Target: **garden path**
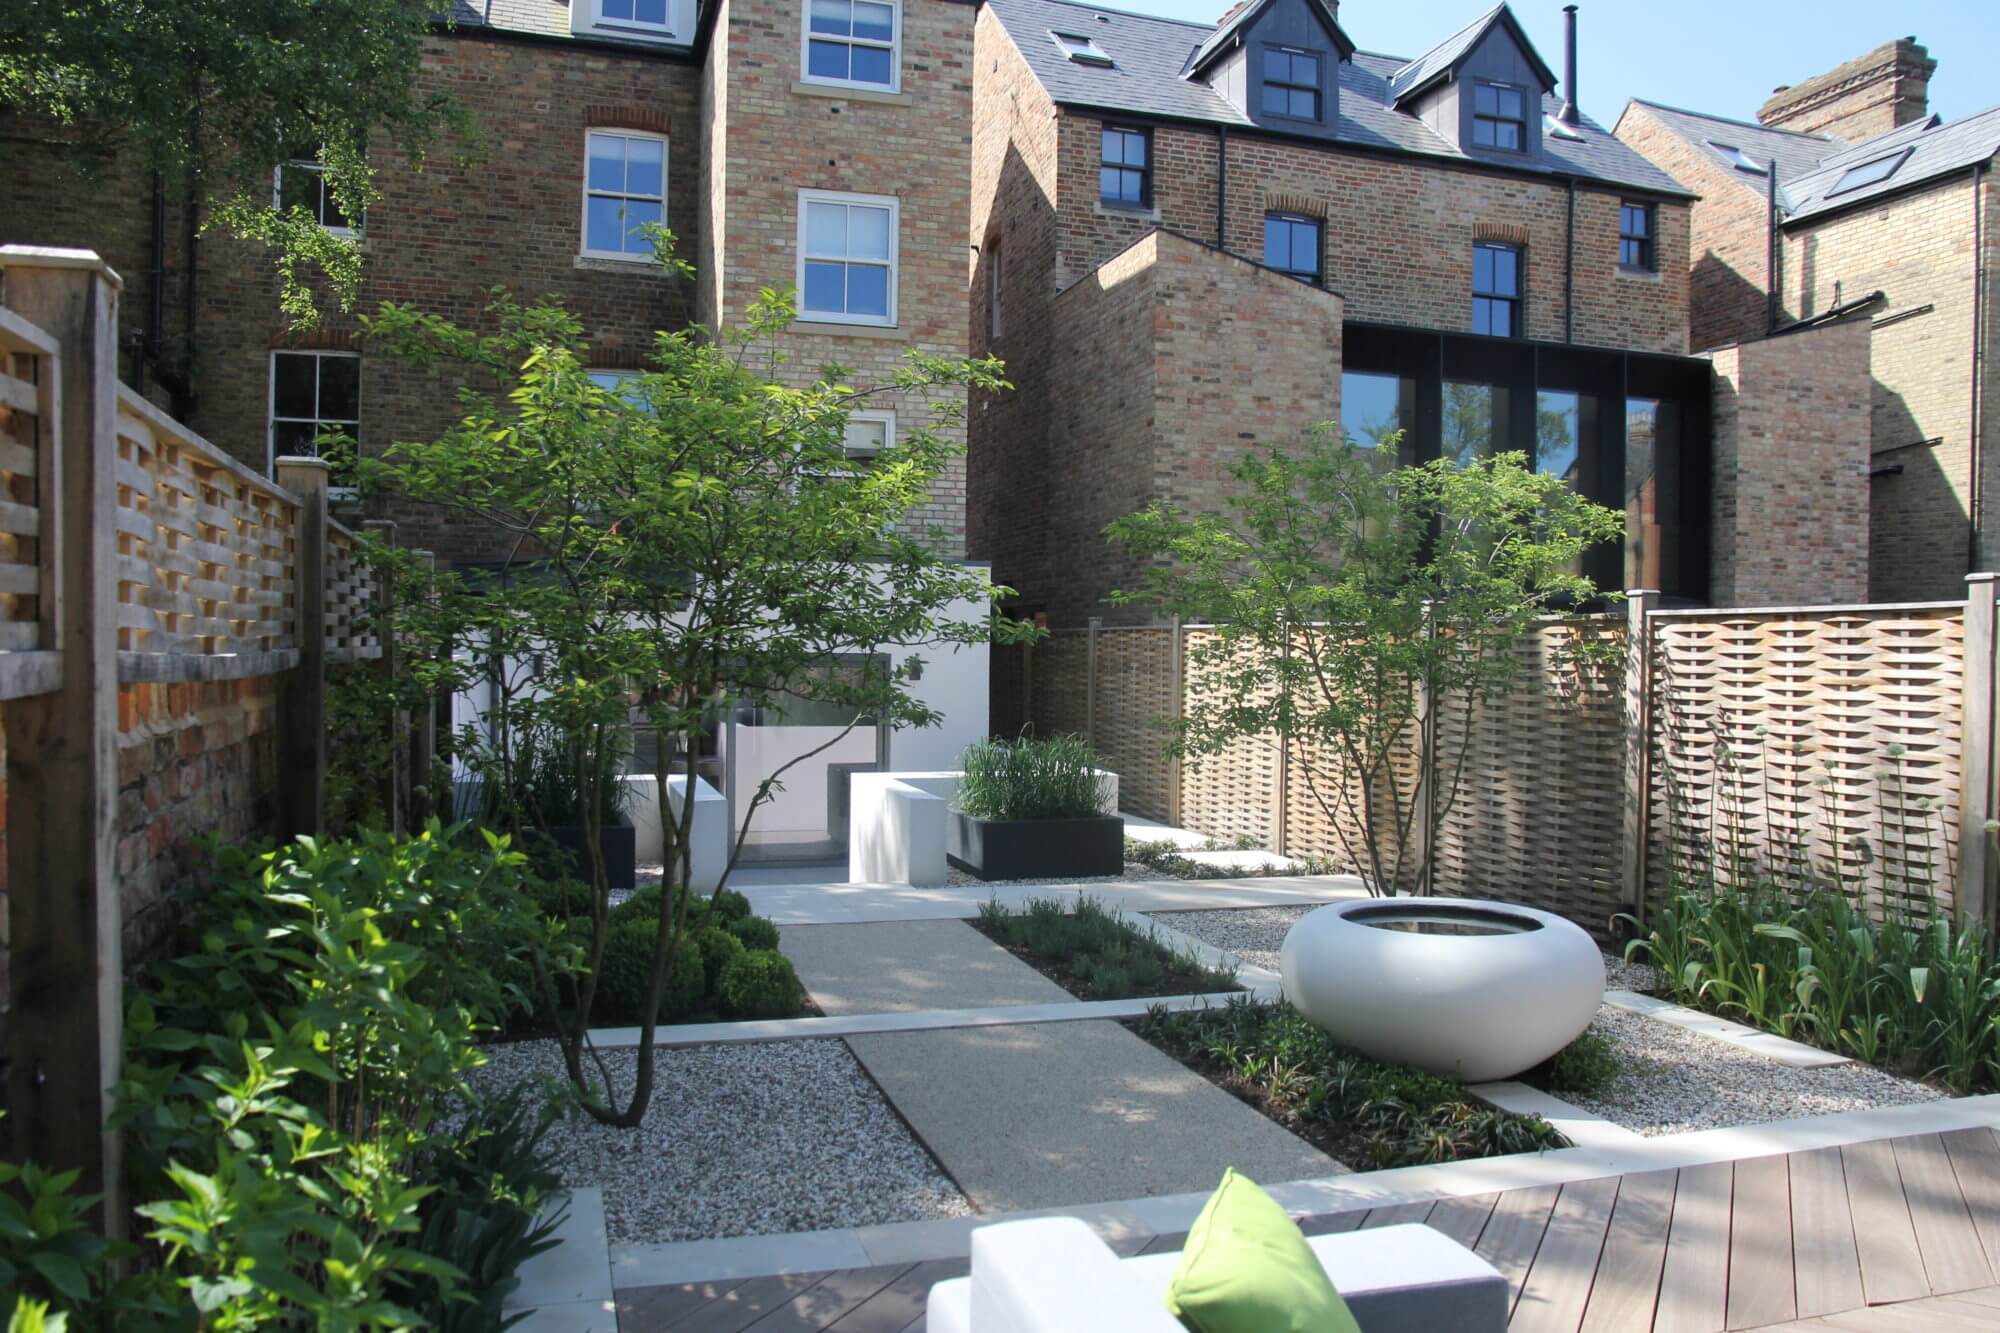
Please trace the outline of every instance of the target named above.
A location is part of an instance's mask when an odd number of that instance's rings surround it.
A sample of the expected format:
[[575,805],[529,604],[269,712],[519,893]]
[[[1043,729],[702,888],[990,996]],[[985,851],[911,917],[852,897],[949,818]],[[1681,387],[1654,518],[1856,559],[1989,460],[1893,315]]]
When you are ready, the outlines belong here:
[[841,1015],[1060,1003],[1075,997],[959,919],[922,919],[857,924],[781,926],[780,946],[824,1015]]

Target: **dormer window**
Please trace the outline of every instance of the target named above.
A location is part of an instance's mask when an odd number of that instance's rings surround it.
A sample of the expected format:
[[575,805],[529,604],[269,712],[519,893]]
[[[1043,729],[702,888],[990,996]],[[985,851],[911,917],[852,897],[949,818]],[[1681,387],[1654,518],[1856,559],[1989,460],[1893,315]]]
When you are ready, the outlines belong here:
[[1093,39],[1085,35],[1051,30],[1050,35],[1069,60],[1076,63],[1114,69],[1115,64],[1111,57],[1095,43]]
[[1475,146],[1517,152],[1522,151],[1525,145],[1526,97],[1522,89],[1504,84],[1480,82],[1473,85],[1473,141]]
[[1321,61],[1319,53],[1284,47],[1269,47],[1264,53],[1264,76],[1261,106],[1266,114],[1318,122],[1321,118]]

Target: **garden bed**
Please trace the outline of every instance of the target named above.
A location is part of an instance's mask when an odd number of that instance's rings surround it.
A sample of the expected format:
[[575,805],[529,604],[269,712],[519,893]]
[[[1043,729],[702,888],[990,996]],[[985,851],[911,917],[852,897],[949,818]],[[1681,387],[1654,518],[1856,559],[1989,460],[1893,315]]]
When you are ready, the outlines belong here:
[[[610,1128],[577,1114],[553,1127],[542,1145],[568,1187],[602,1188],[609,1239],[615,1244],[668,1242],[858,1226],[968,1215],[972,1206],[902,1121],[841,1041],[817,1040],[657,1050],[653,1101],[639,1129]],[[474,1083],[496,1089],[562,1076],[561,1054],[553,1040],[491,1046]],[[634,1049],[601,1051],[621,1099],[629,1095],[637,1058]]]
[[1521,1153],[1568,1146],[1566,1139],[1538,1117],[1516,1115],[1484,1106],[1453,1081],[1409,1068],[1382,1064],[1337,1044],[1288,1005],[1233,1001],[1228,1006],[1170,1013],[1157,1009],[1127,1024],[1136,1034],[1303,1139],[1358,1171]]
[[1242,989],[1233,972],[1206,967],[1191,951],[1172,948],[1115,910],[1085,896],[1070,911],[1065,900],[1033,898],[1018,913],[990,900],[970,925],[1080,999],[1095,1000],[1201,994]]

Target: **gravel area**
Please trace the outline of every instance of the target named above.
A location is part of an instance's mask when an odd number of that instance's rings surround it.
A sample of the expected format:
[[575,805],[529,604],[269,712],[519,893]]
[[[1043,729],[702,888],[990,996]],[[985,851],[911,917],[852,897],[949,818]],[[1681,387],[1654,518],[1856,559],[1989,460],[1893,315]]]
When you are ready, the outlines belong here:
[[[566,1184],[602,1188],[609,1236],[613,1243],[651,1243],[856,1226],[969,1215],[971,1204],[899,1118],[842,1042],[824,1039],[657,1051],[655,1092],[641,1128],[626,1131],[603,1126],[579,1114],[555,1126],[546,1141]],[[559,1049],[552,1040],[493,1045],[475,1080],[496,1085],[563,1076]],[[603,1052],[620,1089],[629,1091],[636,1063],[635,1050]]]
[[1203,942],[1234,953],[1250,965],[1278,970],[1280,950],[1284,936],[1297,921],[1320,904],[1302,906],[1271,907],[1152,913],[1147,916],[1162,925],[1182,932]]
[[1606,989],[1624,990],[1647,994],[1657,994],[1661,988],[1658,972],[1649,964],[1638,962],[1627,962],[1615,954],[1607,953],[1604,957],[1607,977]]
[[1560,1097],[1645,1137],[1943,1099],[1946,1092],[1858,1062],[1815,1069],[1791,1068],[1720,1041],[1657,1020],[1605,1006],[1591,1027],[1612,1042],[1622,1070],[1615,1084],[1596,1099],[1566,1092]]

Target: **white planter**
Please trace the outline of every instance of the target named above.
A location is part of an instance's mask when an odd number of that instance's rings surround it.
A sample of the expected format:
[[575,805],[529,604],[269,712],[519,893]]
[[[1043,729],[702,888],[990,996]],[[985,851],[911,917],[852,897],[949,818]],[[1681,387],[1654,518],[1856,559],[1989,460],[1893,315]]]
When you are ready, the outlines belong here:
[[[1338,903],[1310,912],[1288,932],[1281,949],[1283,992],[1292,1004],[1336,1040],[1378,1060],[1410,1065],[1473,1083],[1509,1078],[1547,1059],[1584,1031],[1601,1005],[1605,981],[1602,954],[1587,932],[1559,916],[1511,904],[1470,899],[1394,898]],[[1386,927],[1369,921],[1424,922],[1423,930]],[[1438,927],[1482,933],[1432,933]]]

